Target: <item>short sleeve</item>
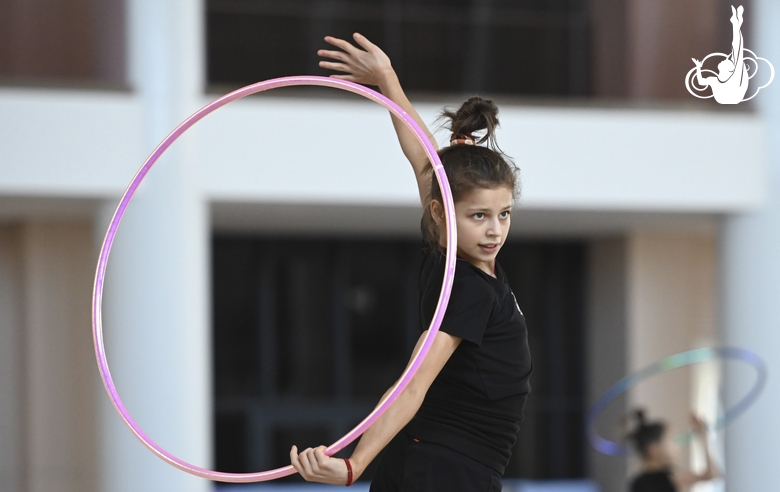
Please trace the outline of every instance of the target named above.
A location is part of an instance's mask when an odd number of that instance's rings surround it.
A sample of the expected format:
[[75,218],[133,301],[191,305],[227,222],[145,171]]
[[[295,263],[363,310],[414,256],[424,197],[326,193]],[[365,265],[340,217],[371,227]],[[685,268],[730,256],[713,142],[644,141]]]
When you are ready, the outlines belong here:
[[441,331],[475,344],[480,346],[488,322],[493,311],[494,295],[489,285],[482,279],[472,276],[456,276],[445,315],[440,328]]

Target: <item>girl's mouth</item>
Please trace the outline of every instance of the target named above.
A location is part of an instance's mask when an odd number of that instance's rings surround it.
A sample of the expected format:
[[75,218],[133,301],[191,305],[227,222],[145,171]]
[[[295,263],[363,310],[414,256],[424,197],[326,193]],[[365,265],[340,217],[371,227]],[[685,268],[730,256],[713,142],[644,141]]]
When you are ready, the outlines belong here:
[[495,243],[490,243],[492,244],[480,244],[479,246],[482,251],[486,253],[491,254],[497,252],[499,248],[499,244]]

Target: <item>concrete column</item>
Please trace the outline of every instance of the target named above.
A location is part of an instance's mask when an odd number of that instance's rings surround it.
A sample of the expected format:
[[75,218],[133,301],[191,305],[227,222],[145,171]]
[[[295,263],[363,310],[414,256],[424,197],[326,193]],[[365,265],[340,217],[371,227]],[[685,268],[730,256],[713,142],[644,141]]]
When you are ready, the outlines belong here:
[[[766,122],[766,149],[768,157],[768,198],[764,207],[755,213],[730,218],[725,221],[722,237],[724,337],[729,344],[756,350],[768,362],[769,380],[766,390],[759,401],[741,418],[728,427],[726,434],[726,489],[732,492],[746,492],[771,489],[776,486],[776,474],[772,464],[780,461],[780,429],[776,411],[780,403],[780,279],[780,80],[776,80],[758,95],[755,101]],[[780,0],[756,0],[745,14],[745,22],[754,26],[756,35],[753,42],[748,38],[746,46],[773,63],[776,71],[780,70]],[[728,376],[728,392],[732,401],[748,390],[754,379],[749,371],[736,367]]]
[[[591,243],[589,252],[588,299],[589,310],[588,331],[588,390],[589,404],[593,404],[609,386],[626,374],[628,369],[627,337],[628,304],[627,295],[628,275],[627,240],[622,238],[596,240]],[[626,458],[605,456],[590,448],[589,457],[590,477],[597,481],[604,492],[617,492],[626,490],[628,471]],[[605,438],[618,439],[615,423],[620,421],[627,411],[626,399],[622,398],[608,408],[600,418],[597,428]]]
[[[716,297],[716,241],[712,230],[699,232],[641,232],[633,234],[629,240],[629,287],[628,291],[629,317],[627,343],[630,372],[634,372],[666,356],[696,348],[716,345],[715,305]],[[705,382],[700,380],[702,366],[671,371],[652,378],[633,388],[628,396],[629,409],[643,408],[648,411],[648,419],[665,421],[672,435],[690,428],[690,412],[694,411],[706,418],[714,418],[716,401],[697,402],[697,391]],[[687,468],[689,452],[681,450],[678,465]],[[712,381],[706,381],[711,391]]]
[[[193,166],[194,141],[183,138],[157,163],[131,205],[121,226],[108,269],[104,321],[108,360],[120,394],[139,425],[159,444],[182,459],[206,468],[211,465],[211,392],[208,269],[209,228],[207,206],[199,190],[198,169]],[[203,84],[203,32],[204,14],[202,1],[129,0],[130,81],[145,110],[145,153],[150,153],[159,141],[197,107]],[[157,491],[207,491],[212,484],[167,465],[142,446],[123,425],[103,397],[102,426],[102,490],[114,492]],[[117,202],[107,203],[99,221],[104,226]]]
[[90,321],[89,304],[91,295],[93,259],[92,250],[92,225],[87,222],[32,222],[23,226],[21,240],[23,255],[24,333],[22,346],[24,397],[24,442],[21,447],[25,462],[25,490],[31,492],[61,491],[84,492],[96,490],[97,466],[95,384],[95,367],[89,325]]
[[20,226],[0,226],[0,483],[6,492],[22,492],[25,474],[24,419],[23,362],[23,307]]
[[[622,238],[600,239],[590,243],[588,367],[590,385],[589,394],[591,403],[619,379],[665,356],[693,348],[712,345],[715,337],[716,243],[712,231],[693,232],[639,231]],[[640,407],[647,409],[650,418],[663,420],[677,429],[687,428],[690,409],[701,410],[692,396],[696,387],[696,378],[691,371],[681,370],[643,382],[609,406],[596,424],[599,434],[614,441],[622,439],[626,430],[619,423],[633,409]],[[625,491],[636,464],[623,457],[608,457],[592,451],[589,457],[591,476],[600,484],[605,492]]]
[[94,366],[89,328],[89,303],[92,280],[92,226],[87,222],[33,222],[0,228],[0,488],[8,492],[37,491],[89,492],[97,490],[97,437]]

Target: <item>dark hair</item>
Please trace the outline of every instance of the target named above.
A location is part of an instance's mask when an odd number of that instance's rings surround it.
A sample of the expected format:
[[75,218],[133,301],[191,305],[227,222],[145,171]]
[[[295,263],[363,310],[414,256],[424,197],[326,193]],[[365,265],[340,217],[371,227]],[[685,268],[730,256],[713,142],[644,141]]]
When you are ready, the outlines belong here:
[[[452,138],[466,138],[473,139],[477,145],[458,144],[443,148],[438,153],[449,181],[454,203],[475,189],[482,188],[492,189],[505,186],[512,190],[513,197],[517,197],[517,167],[498,147],[495,137],[495,129],[499,126],[497,106],[491,101],[473,95],[456,110],[445,109],[438,118],[444,122],[442,126],[452,132]],[[439,230],[430,212],[430,201],[425,206],[423,217],[424,239],[433,247],[438,246]],[[442,201],[441,191],[435,177],[431,175],[431,187],[429,199]],[[484,131],[484,135],[478,138],[473,134]],[[428,167],[428,172],[432,172],[432,168]]]
[[647,456],[649,447],[654,443],[661,441],[664,435],[666,428],[666,424],[661,421],[647,422],[644,410],[639,409],[635,411],[633,415],[636,421],[636,427],[627,435],[627,439],[632,442],[636,449],[643,457]]

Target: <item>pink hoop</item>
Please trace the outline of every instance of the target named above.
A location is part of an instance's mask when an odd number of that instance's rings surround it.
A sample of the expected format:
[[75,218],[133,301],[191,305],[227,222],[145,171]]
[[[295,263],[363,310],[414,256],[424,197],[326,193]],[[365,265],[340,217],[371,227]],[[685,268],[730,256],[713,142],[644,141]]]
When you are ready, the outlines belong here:
[[327,448],[326,453],[332,455],[343,449],[368,429],[393,403],[410,381],[422,363],[442,322],[452,289],[455,268],[457,237],[453,199],[446,175],[434,145],[420,126],[401,108],[383,95],[356,83],[333,78],[314,76],[298,76],[273,79],[252,84],[232,92],[208,104],[187,118],[162,141],[147,159],[136,174],[121,199],[108,228],[99,256],[93,292],[92,311],[92,328],[94,345],[99,371],[110,400],[124,422],[138,439],[161,459],[186,472],[210,480],[241,483],[267,481],[293,474],[296,470],[291,466],[255,473],[228,473],[209,470],[188,463],[174,456],[155,443],[136,423],[125,407],[114,384],[106,359],[102,328],[102,306],[104,282],[108,259],[118,227],[129,203],[140,184],[153,165],[175,140],[202,118],[228,103],[252,94],[276,88],[294,86],[324,86],[343,90],[360,95],[383,106],[413,131],[429,158],[441,189],[444,202],[447,232],[447,249],[444,279],[437,307],[422,346],[389,394],[366,418],[344,436]]

